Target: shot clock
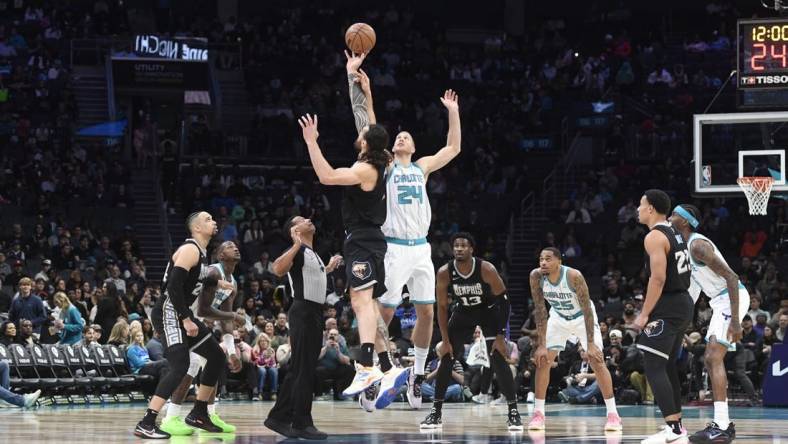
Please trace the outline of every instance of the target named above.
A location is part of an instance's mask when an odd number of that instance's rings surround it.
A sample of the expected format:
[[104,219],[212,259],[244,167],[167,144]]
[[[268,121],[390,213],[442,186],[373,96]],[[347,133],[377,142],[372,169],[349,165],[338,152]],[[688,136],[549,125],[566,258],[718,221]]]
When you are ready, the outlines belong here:
[[772,18],[770,19],[746,20],[738,20],[738,49],[737,53],[738,63],[738,89],[763,89],[788,88],[788,18]]

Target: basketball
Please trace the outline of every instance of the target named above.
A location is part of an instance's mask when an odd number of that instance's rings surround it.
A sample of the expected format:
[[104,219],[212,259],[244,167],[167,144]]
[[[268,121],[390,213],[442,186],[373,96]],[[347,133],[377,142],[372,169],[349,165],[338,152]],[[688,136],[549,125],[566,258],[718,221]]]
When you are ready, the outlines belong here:
[[374,29],[369,25],[365,23],[355,23],[348,28],[345,35],[345,40],[348,47],[354,54],[358,54],[367,53],[372,50],[376,42],[376,35]]

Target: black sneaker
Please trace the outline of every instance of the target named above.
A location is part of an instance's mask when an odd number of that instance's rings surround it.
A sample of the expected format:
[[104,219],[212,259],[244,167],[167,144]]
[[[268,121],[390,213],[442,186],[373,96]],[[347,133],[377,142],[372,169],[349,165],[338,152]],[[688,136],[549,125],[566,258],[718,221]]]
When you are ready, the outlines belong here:
[[213,433],[222,433],[223,429],[217,426],[212,422],[208,416],[196,413],[193,410],[185,419],[185,423],[189,426]]
[[297,438],[298,436],[294,432],[290,425],[290,424],[269,417],[264,421],[264,425],[271,430],[272,430],[279,434],[288,438]]
[[511,408],[508,414],[507,426],[509,431],[523,431],[524,429],[521,418],[519,412],[516,408]]
[[292,429],[292,432],[295,437],[308,440],[326,440],[328,435],[312,426],[307,427],[302,429]]
[[707,444],[729,444],[735,437],[735,428],[732,422],[726,430],[722,430],[716,423],[712,422],[712,423],[707,424],[706,428],[693,434],[689,438],[690,441],[694,443]]
[[168,433],[160,430],[158,426],[154,424],[150,425],[144,424],[141,420],[136,426],[134,431],[134,435],[140,438],[145,439],[168,439],[172,436]]
[[425,430],[429,430],[442,429],[442,421],[441,414],[438,413],[434,407],[433,407],[428,415],[425,420],[420,423],[420,429]]

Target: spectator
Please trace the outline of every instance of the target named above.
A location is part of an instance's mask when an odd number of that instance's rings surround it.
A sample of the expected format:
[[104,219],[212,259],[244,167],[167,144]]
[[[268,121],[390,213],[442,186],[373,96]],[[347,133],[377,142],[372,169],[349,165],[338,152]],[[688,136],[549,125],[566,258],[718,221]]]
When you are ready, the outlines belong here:
[[14,343],[17,335],[17,330],[14,322],[10,321],[4,321],[0,327],[0,344],[7,347]]
[[760,313],[756,316],[756,322],[752,329],[760,336],[763,337],[765,333],[763,332],[768,325],[766,320],[768,315]]
[[119,346],[125,346],[129,344],[130,331],[129,324],[124,320],[118,320],[114,325],[112,329],[107,343],[111,345]]
[[[464,383],[464,371],[461,363],[459,359],[454,359],[451,376],[452,378],[444,397],[444,401],[449,402],[462,402],[464,399],[462,383]],[[435,393],[435,386],[438,370],[441,363],[439,358],[436,358],[427,364],[426,370],[430,371],[425,377],[422,387],[422,397],[432,400]],[[442,343],[438,342],[435,347],[436,354]]]
[[574,203],[574,208],[568,215],[565,223],[568,224],[578,223],[589,224],[592,222],[590,214],[583,204],[579,201],[577,199]]
[[27,319],[21,319],[19,331],[16,338],[16,343],[26,346],[26,347],[30,345],[39,344],[39,340],[34,333],[34,329],[32,321]]
[[68,345],[77,344],[82,340],[82,332],[85,325],[85,321],[77,308],[71,303],[64,292],[59,292],[54,295],[54,301],[60,310],[59,317],[54,324],[54,328],[59,332],[59,343]]
[[[325,344],[331,331],[337,329],[337,322],[335,318],[330,317],[325,320],[325,327],[323,335],[323,344]],[[338,334],[338,341],[341,346],[347,348],[347,340],[342,334]]]
[[595,374],[590,366],[586,352],[580,347],[580,359],[573,364],[569,377],[567,377],[567,388],[558,392],[559,396],[563,402],[567,402],[571,404],[585,404],[592,403],[593,398],[602,401],[601,391],[597,383]]
[[579,257],[582,256],[582,250],[580,246],[573,235],[568,234],[565,239],[561,249],[561,253],[567,258]]
[[158,361],[162,359],[164,354],[164,349],[163,345],[160,340],[158,333],[154,330],[152,337],[148,341],[145,346],[149,354],[150,358],[154,361]]
[[7,258],[4,252],[0,251],[0,280],[5,280],[7,276],[9,276],[12,272],[11,265],[7,262]]
[[19,280],[19,290],[15,296],[9,312],[9,320],[21,325],[20,320],[25,319],[32,321],[32,328],[33,332],[39,335],[42,327],[48,318],[43,301],[38,296],[32,295],[32,279],[25,277]]
[[[271,340],[267,334],[263,333],[257,336],[254,346],[252,350],[252,361],[257,365],[257,388],[263,400],[267,400],[275,399],[278,385],[278,366],[276,360],[276,351],[271,345]],[[267,385],[268,390],[264,390]]]
[[103,328],[98,324],[92,324],[91,327],[93,331],[93,344],[96,345],[101,345],[102,337],[104,337],[103,332]]
[[8,313],[10,309],[12,302],[12,297],[9,292],[3,289],[3,282],[1,277],[0,279],[0,313]]
[[779,316],[778,327],[774,332],[775,337],[781,342],[785,342],[786,335],[786,331],[788,331],[788,314],[784,313]]
[[344,280],[340,277],[336,277],[334,280],[334,290],[327,295],[326,303],[331,306],[335,306],[340,300],[342,300],[345,293],[345,284]]
[[637,207],[634,202],[633,198],[629,198],[626,204],[624,205],[618,210],[617,217],[618,222],[622,224],[627,223],[631,220],[637,220]]
[[82,332],[82,345],[88,346],[92,346],[95,342],[95,331],[92,325],[84,325]]
[[48,283],[49,281],[49,272],[52,266],[52,261],[49,259],[44,259],[41,263],[41,270],[35,275],[34,280],[37,281],[40,279]]
[[342,400],[341,394],[343,390],[349,386],[352,381],[355,371],[350,362],[346,345],[342,345],[339,339],[339,331],[335,328],[331,328],[328,332],[324,346],[321,348],[316,370],[316,390],[321,390],[322,382],[329,379],[333,380],[333,395],[335,400]]
[[[104,283],[102,290],[104,296],[100,300],[97,305],[97,310],[94,321],[97,324],[101,326],[103,331],[111,331],[114,327],[119,317],[126,316],[126,313],[114,282],[109,281]],[[98,342],[102,344],[108,341],[104,339]]]
[[281,313],[277,315],[276,322],[274,326],[274,332],[275,336],[283,338],[283,339],[280,343],[286,342],[283,340],[288,337],[289,333],[287,322],[287,313]]
[[764,315],[765,319],[766,324],[770,321],[771,317],[770,313],[760,308],[762,300],[760,296],[756,295],[752,295],[750,302],[750,309],[747,313],[751,319],[757,319],[759,315]]
[[753,258],[757,257],[767,239],[766,233],[759,229],[757,232],[749,231],[744,234],[744,240],[740,252],[740,257]]
[[134,374],[150,375],[154,377],[156,382],[165,374],[170,370],[167,359],[152,360],[150,355],[144,343],[144,336],[141,331],[137,331],[134,336],[132,341],[126,352],[130,368]]
[[270,260],[270,256],[268,252],[261,253],[259,261],[255,262],[253,266],[255,273],[255,277],[260,278],[267,276],[274,275],[273,268],[273,264]]

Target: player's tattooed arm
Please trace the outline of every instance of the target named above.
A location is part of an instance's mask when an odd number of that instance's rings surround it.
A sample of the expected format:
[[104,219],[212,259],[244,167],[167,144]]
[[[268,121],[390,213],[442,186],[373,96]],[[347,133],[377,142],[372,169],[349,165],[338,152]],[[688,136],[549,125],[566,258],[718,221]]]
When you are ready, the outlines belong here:
[[[725,279],[730,301],[732,314],[739,314],[739,276],[715,254],[712,244],[704,240],[700,239],[695,241],[691,245],[690,252],[691,258],[697,262],[701,262],[707,266],[714,272]],[[731,326],[735,337],[731,339],[735,342],[741,339],[741,331],[740,322],[738,316],[734,315],[731,319]]]
[[584,318],[587,338],[589,345],[594,343],[594,333],[595,329],[594,320],[594,312],[592,308],[592,303],[590,299],[589,290],[586,281],[580,272],[575,270],[570,270],[570,280],[578,298]]
[[372,100],[371,87],[368,76],[359,68],[365,57],[364,54],[357,56],[345,51],[347,62],[347,71],[350,99],[351,105],[356,127],[359,134],[366,126],[376,123]]
[[541,285],[542,281],[542,275],[537,267],[530,274],[530,283],[531,293],[534,304],[535,321],[536,323],[538,336],[537,339],[537,346],[545,346],[546,342],[546,335],[547,313],[545,305],[545,301]]
[[[220,307],[220,311],[234,313],[232,308],[237,294],[237,289],[233,289],[231,295],[224,301]],[[235,322],[232,320],[225,320],[221,322],[222,330],[223,334],[231,334],[235,328]],[[244,323],[245,325],[245,318]]]

